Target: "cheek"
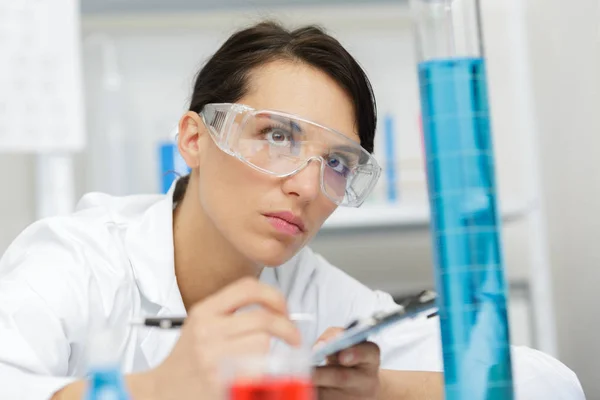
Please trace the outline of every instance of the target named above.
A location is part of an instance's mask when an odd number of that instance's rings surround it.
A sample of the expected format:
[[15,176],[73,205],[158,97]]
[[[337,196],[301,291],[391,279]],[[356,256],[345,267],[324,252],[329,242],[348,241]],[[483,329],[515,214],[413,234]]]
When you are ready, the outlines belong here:
[[326,189],[329,195],[334,197],[337,200],[343,200],[346,192],[347,178],[335,171],[329,168],[325,168],[325,175]]
[[266,175],[246,165],[234,157],[230,156],[216,148],[212,148],[203,155],[199,168],[199,179],[200,195],[203,205],[215,212],[215,207],[223,208],[228,213],[243,209],[245,205],[255,204],[258,198],[268,190],[269,180]]
[[327,218],[337,209],[337,205],[332,202],[326,197],[322,194],[312,205],[311,213],[314,219],[320,222],[319,228]]

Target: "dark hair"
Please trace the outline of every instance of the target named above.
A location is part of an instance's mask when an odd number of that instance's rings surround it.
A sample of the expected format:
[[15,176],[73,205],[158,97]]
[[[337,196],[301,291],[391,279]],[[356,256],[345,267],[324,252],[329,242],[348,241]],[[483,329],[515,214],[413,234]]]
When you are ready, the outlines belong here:
[[[248,88],[248,75],[254,69],[271,61],[286,60],[303,62],[324,72],[343,88],[352,99],[359,138],[362,146],[369,152],[373,153],[376,122],[376,105],[371,84],[362,68],[338,41],[316,26],[307,26],[291,31],[274,22],[263,22],[233,34],[208,61],[199,72],[196,79],[189,109],[199,113],[207,103],[234,103],[244,96]],[[189,175],[179,180],[174,193],[174,202],[178,202],[183,198],[189,179]]]

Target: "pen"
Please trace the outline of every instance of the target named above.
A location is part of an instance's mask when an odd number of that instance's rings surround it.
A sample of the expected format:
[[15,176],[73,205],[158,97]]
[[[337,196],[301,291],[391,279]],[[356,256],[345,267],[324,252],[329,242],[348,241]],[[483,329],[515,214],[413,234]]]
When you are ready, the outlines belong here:
[[[130,323],[132,325],[144,326],[149,327],[156,327],[162,329],[173,329],[180,328],[184,324],[186,317],[141,317],[141,318],[132,320]],[[293,313],[289,315],[290,320],[295,321],[314,321],[315,319],[314,314],[302,313]]]

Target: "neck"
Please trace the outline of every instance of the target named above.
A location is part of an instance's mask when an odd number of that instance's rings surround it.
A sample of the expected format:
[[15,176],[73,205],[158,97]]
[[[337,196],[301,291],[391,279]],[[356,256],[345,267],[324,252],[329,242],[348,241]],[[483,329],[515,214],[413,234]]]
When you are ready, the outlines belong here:
[[178,284],[186,310],[190,310],[193,305],[218,291],[229,284],[243,277],[250,276],[258,277],[261,271],[260,267],[240,254],[226,238],[219,232],[203,210],[198,199],[193,194],[198,192],[194,189],[193,180],[190,180],[190,185],[184,198],[178,205],[174,212],[173,223],[175,270]]

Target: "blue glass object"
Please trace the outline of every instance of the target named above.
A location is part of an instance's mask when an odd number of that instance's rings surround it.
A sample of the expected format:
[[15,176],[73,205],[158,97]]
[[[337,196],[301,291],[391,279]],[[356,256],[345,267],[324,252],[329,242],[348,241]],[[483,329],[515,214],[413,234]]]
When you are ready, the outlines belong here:
[[177,145],[174,141],[165,141],[160,143],[158,147],[159,167],[160,191],[162,194],[166,194],[175,180],[180,176],[188,175],[192,171],[185,163],[178,150]]
[[129,400],[130,398],[127,391],[124,379],[118,367],[119,366],[111,367],[106,366],[101,368],[97,367],[91,370],[88,380],[88,387],[86,400]]
[[502,256],[499,213],[497,205],[493,147],[490,127],[485,65],[483,58],[476,57],[434,58],[418,64],[429,196],[432,219],[431,224],[434,247],[435,281],[438,292],[446,391],[446,400],[512,400],[513,394],[506,292]]

